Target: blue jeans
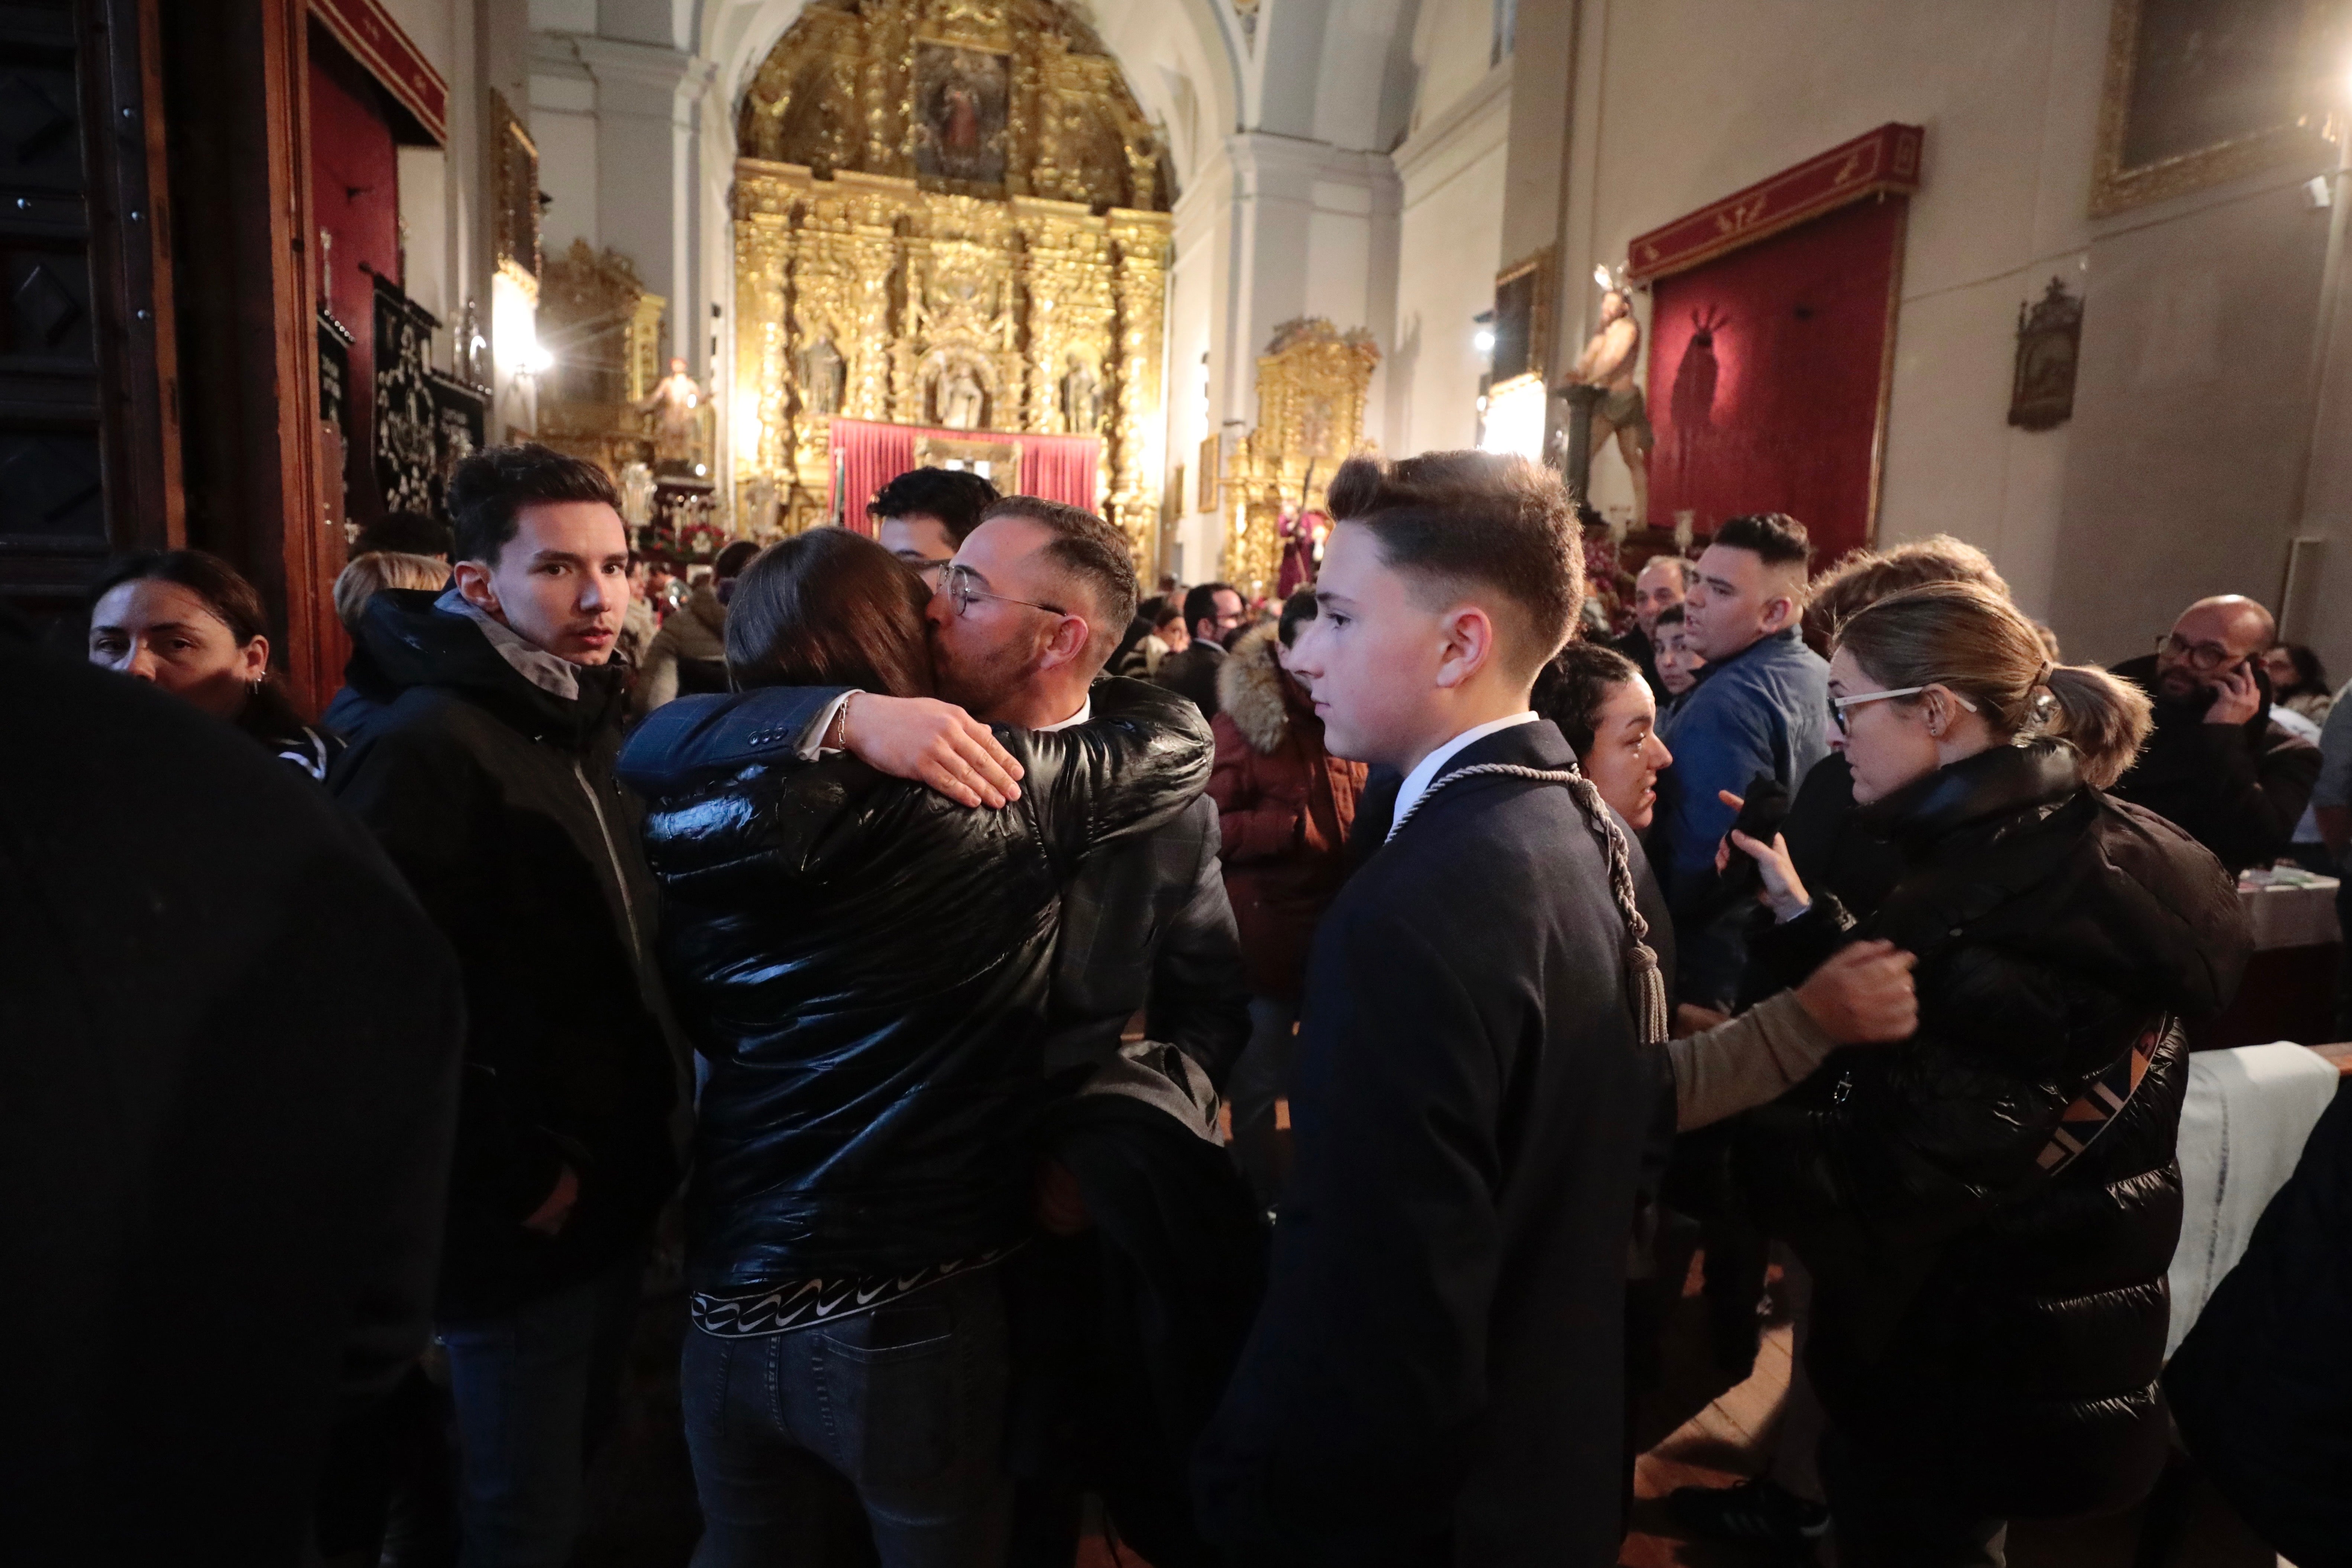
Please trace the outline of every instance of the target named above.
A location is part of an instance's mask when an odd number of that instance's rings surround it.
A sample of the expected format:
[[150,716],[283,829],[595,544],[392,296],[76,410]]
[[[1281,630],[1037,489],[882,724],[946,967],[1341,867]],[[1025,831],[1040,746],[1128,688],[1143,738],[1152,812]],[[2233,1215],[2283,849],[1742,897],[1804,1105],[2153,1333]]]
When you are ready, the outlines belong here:
[[461,1458],[461,1568],[565,1568],[582,1523],[586,1458],[615,1414],[618,1384],[638,1304],[644,1261],[635,1253],[593,1279],[571,1286],[496,1318],[439,1324],[436,1332],[448,1357]]
[[988,1268],[946,1280],[865,1314],[754,1338],[724,1338],[689,1330],[683,1359],[682,1396],[697,1489],[706,1526],[692,1568],[816,1568],[826,1562],[826,1500],[845,1479],[862,1503],[883,1568],[994,1568],[1003,1559],[1012,1487],[1003,1457],[1009,1366],[1005,1304],[997,1268]]

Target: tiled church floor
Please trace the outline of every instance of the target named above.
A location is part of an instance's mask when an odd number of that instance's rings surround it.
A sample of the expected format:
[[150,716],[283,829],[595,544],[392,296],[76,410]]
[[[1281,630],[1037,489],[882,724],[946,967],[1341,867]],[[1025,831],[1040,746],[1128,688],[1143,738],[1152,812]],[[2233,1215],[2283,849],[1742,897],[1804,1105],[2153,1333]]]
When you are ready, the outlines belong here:
[[[1759,1469],[1790,1375],[1790,1331],[1784,1324],[1768,1328],[1753,1375],[1734,1388],[1706,1373],[1701,1304],[1689,1294],[1669,1324],[1669,1384],[1643,1413],[1644,1435],[1665,1433],[1638,1461],[1633,1529],[1620,1555],[1625,1568],[1762,1568],[1775,1561],[1745,1549],[1682,1540],[1659,1500],[1676,1485],[1724,1483]],[[684,1328],[682,1303],[675,1297],[646,1303],[630,1372],[619,1428],[592,1472],[589,1528],[574,1568],[685,1568],[699,1529],[680,1424],[677,1385],[677,1349]],[[2061,1526],[2018,1526],[2011,1533],[2011,1568],[2158,1568],[2135,1560],[2141,1510],[2116,1518]],[[2199,1488],[2180,1547],[2159,1568],[2274,1568],[2273,1562],[2209,1489]],[[1149,1568],[1133,1554],[1090,1536],[1075,1568]]]

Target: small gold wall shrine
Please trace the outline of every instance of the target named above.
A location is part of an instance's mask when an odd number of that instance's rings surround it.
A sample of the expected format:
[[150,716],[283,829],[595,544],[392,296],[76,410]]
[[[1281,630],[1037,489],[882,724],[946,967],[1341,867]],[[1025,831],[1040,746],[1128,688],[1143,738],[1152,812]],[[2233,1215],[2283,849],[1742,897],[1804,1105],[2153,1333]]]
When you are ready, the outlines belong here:
[[1087,26],[1049,0],[814,0],[761,67],[740,109],[735,195],[737,319],[733,426],[739,526],[756,530],[771,504],[792,532],[826,520],[829,420],[836,415],[910,425],[1102,436],[1104,510],[1150,561],[1160,511],[1160,466],[1154,454],[1170,228],[1165,153],[1107,51]]
[[1237,447],[1221,494],[1231,531],[1226,549],[1226,576],[1251,596],[1273,593],[1277,584],[1281,547],[1279,533],[1281,513],[1324,510],[1326,487],[1339,462],[1361,447],[1364,403],[1380,353],[1368,329],[1342,332],[1323,318],[1292,320],[1276,328],[1266,353],[1257,360],[1258,423]]

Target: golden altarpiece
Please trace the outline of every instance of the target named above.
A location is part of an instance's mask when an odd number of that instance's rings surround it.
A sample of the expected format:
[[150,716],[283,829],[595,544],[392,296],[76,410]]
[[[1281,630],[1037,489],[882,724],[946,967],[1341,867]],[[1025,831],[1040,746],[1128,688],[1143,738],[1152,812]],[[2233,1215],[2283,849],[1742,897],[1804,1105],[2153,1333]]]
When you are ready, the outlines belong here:
[[617,479],[631,462],[651,463],[654,458],[653,430],[643,408],[661,378],[659,330],[666,300],[646,290],[629,258],[611,249],[598,252],[578,238],[566,254],[545,261],[541,280],[536,334],[553,362],[541,394],[538,440],[598,464]]
[[1049,0],[814,0],[761,65],[740,110],[735,194],[736,351],[731,422],[738,528],[751,532],[773,516],[790,532],[826,520],[832,416],[959,429],[1100,436],[1103,510],[1150,560],[1161,488],[1150,435],[1158,419],[1171,194],[1163,148],[1103,46],[1084,23]]
[[1326,319],[1307,317],[1276,327],[1267,352],[1257,360],[1258,422],[1234,447],[1223,474],[1218,504],[1230,526],[1224,575],[1251,596],[1272,593],[1276,585],[1283,546],[1283,519],[1326,509],[1325,489],[1341,459],[1362,448],[1363,409],[1379,353],[1369,330],[1340,331]]

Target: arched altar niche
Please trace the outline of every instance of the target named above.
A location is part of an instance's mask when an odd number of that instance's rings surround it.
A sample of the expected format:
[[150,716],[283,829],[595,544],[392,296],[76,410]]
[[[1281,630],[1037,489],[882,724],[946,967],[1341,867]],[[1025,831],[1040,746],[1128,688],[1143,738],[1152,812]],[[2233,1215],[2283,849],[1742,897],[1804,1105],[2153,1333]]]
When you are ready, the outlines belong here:
[[1165,151],[1092,29],[1051,0],[815,0],[770,53],[740,105],[735,199],[737,308],[733,477],[747,525],[770,495],[787,531],[827,520],[830,416],[924,426],[1100,436],[1102,509],[1151,560],[1161,489],[1154,446],[1170,226]]

